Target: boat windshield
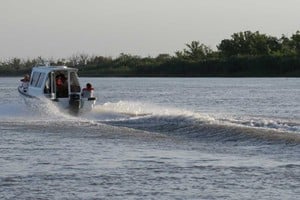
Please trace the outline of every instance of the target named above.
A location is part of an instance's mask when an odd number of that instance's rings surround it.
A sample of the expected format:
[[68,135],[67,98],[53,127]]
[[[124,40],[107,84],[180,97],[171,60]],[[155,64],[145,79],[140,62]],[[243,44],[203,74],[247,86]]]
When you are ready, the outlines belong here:
[[81,92],[81,90],[77,74],[76,72],[71,72],[70,75],[70,83],[71,93],[76,93]]

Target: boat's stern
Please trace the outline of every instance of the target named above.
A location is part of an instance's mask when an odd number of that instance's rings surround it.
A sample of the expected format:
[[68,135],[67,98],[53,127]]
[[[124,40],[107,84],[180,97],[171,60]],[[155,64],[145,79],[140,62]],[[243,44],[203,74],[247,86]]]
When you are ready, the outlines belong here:
[[89,111],[93,109],[96,103],[97,98],[95,97],[91,97],[87,98],[81,98],[81,106],[82,110],[87,111]]
[[83,98],[80,93],[75,93],[77,94],[70,94],[69,99],[69,109],[71,113],[76,114],[80,112],[92,111],[90,110],[92,110],[96,103],[97,98],[95,97]]
[[72,93],[74,94],[70,94],[69,97],[69,107],[72,112],[78,112],[79,110],[79,108],[80,110],[82,106],[81,103],[81,97],[80,93]]

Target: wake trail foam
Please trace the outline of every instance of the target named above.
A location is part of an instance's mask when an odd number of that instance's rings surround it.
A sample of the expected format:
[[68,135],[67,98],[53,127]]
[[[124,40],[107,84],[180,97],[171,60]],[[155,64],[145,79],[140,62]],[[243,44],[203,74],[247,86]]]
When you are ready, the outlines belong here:
[[117,117],[110,120],[106,120],[106,123],[117,126],[123,126],[151,132],[156,132],[193,138],[206,139],[210,138],[215,140],[234,141],[238,141],[254,139],[275,140],[281,140],[300,143],[300,123],[296,121],[285,121],[282,119],[272,119],[255,117],[241,116],[237,117],[237,118],[219,115],[219,117],[209,115],[181,109],[162,107],[145,103],[120,101],[116,103],[108,103],[96,107],[96,112],[115,113]]
[[100,115],[104,113],[107,114],[115,114],[116,116],[120,116],[120,119],[116,118],[116,120],[130,119],[135,118],[150,116],[182,116],[201,119],[208,121],[214,121],[215,119],[206,114],[202,114],[182,109],[168,107],[164,107],[142,102],[136,102],[120,101],[116,103],[108,102],[102,105],[96,105],[92,112],[95,117],[98,113]]
[[78,116],[71,116],[65,111],[61,110],[50,101],[46,100],[44,101],[34,100],[28,104],[21,103],[0,105],[1,112],[0,117],[0,121],[17,124],[19,122],[27,122],[31,124],[42,124],[52,126],[57,126],[70,125],[76,127],[93,127],[98,126],[103,128],[103,124],[144,131],[176,136],[192,138],[197,138],[203,140],[242,141],[261,139],[268,140],[278,140],[295,142],[300,143],[300,123],[297,121],[290,121],[282,119],[242,116],[233,117],[220,114],[216,116],[209,114],[204,114],[183,109],[164,107],[147,103],[138,102],[120,101],[115,103],[109,102],[102,105],[96,105],[91,112],[82,114]]
[[57,121],[58,119],[69,120],[75,119],[74,117],[70,115],[65,111],[62,110],[58,107],[52,102],[46,99],[37,99],[31,98],[33,99],[27,99],[26,101],[9,104],[4,104],[0,105],[1,114],[0,115],[0,120],[10,120],[15,122],[20,121]]
[[225,119],[218,119],[221,121],[225,123],[232,124],[240,126],[243,126],[257,128],[269,129],[281,131],[286,131],[291,132],[300,133],[300,122],[296,120],[292,120],[288,119],[289,120],[281,119],[274,119],[266,117],[252,117],[242,116],[244,117],[240,117],[234,118],[230,117]]

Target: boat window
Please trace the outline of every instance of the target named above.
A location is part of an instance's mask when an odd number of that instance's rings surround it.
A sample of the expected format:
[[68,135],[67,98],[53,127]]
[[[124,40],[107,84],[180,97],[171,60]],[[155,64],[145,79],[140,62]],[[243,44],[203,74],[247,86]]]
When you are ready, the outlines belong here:
[[72,93],[77,92],[81,92],[81,90],[77,74],[76,72],[71,72],[70,75],[70,81],[71,91]]
[[37,87],[42,87],[43,81],[44,83],[45,73],[41,73],[39,79],[37,83]]
[[32,77],[30,85],[35,87],[37,83],[40,76],[40,73],[38,72],[34,72]]
[[42,87],[43,81],[44,83],[45,73],[38,72],[34,72],[33,75],[33,77],[32,77],[30,85],[34,87]]

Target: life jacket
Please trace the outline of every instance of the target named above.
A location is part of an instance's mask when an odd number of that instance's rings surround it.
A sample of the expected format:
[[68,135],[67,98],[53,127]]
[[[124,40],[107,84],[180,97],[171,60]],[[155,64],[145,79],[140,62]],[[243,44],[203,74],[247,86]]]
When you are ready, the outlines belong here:
[[95,89],[91,87],[89,88],[83,88],[83,90],[91,91]]
[[83,88],[82,93],[82,97],[87,98],[93,97],[94,93],[93,95],[94,91],[94,88],[90,87],[92,88]]

